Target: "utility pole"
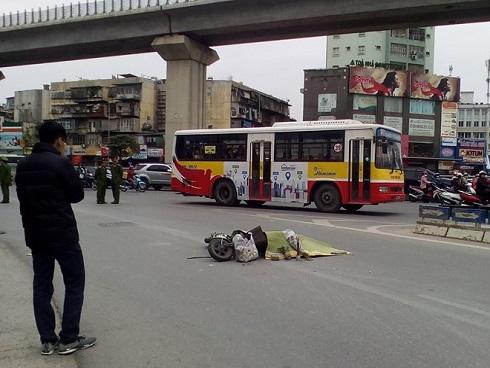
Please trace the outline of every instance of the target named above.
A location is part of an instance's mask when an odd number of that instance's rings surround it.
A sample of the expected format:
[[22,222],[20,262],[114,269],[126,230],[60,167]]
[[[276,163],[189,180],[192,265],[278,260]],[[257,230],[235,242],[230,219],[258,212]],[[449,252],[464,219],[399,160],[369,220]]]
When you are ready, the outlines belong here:
[[490,102],[490,59],[489,59],[485,61],[485,63],[487,70],[487,76],[486,80],[487,84],[487,104],[489,104]]

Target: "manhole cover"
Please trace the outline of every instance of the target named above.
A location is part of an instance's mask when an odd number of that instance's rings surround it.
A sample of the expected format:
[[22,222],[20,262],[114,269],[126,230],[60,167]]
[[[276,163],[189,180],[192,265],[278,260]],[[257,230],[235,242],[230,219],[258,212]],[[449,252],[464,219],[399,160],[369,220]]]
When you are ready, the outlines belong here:
[[99,223],[98,225],[102,227],[108,227],[106,228],[115,227],[124,227],[135,226],[138,224],[131,222],[113,222],[111,223]]

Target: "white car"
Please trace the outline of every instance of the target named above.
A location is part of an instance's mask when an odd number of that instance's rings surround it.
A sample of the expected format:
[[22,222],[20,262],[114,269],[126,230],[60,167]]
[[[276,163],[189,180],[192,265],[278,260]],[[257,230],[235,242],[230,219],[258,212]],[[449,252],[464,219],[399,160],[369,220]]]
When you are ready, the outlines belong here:
[[170,186],[171,182],[171,177],[172,169],[171,165],[167,164],[159,163],[141,163],[136,165],[135,170],[135,174],[139,175],[142,180],[146,183],[148,187],[152,186],[156,190],[160,190],[164,186]]

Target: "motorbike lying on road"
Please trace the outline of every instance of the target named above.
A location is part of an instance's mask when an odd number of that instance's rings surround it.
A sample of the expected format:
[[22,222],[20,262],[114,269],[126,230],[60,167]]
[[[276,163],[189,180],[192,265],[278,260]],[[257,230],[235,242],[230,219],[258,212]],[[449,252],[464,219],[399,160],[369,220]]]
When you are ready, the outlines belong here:
[[140,175],[135,175],[132,181],[124,180],[120,185],[120,187],[121,191],[125,192],[130,189],[134,189],[137,191],[141,192],[145,192],[147,189],[147,185],[145,181],[141,179]]

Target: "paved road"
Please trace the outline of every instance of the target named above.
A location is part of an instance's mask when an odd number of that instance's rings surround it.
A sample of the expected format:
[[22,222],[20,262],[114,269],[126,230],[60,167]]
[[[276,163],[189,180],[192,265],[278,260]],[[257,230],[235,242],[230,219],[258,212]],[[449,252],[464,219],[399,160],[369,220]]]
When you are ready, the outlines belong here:
[[[490,360],[490,292],[489,279],[490,249],[478,244],[415,236],[409,231],[416,218],[417,207],[411,203],[393,204],[367,208],[354,215],[345,213],[325,214],[309,209],[268,206],[258,210],[245,207],[229,208],[219,207],[209,200],[184,197],[168,192],[125,193],[119,206],[95,204],[95,193],[88,191],[86,200],[75,207],[81,233],[87,271],[86,301],[82,324],[83,333],[98,335],[100,343],[96,348],[76,354],[81,368],[136,367],[208,367],[212,368],[249,367],[343,367],[375,368],[422,367],[435,368],[488,367]],[[236,228],[251,228],[259,224],[266,230],[290,228],[315,238],[327,240],[336,247],[351,251],[353,255],[316,259],[312,262],[272,262],[261,260],[245,265],[232,262],[219,264],[207,258],[189,260],[188,257],[207,255],[201,240],[212,231],[230,231]],[[0,208],[0,229],[9,231],[1,239],[6,240],[27,262],[16,202]],[[59,279],[55,298],[60,305],[61,293]]]

